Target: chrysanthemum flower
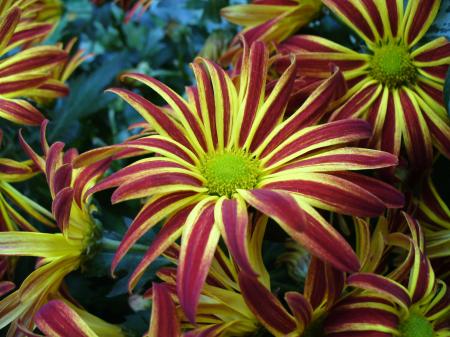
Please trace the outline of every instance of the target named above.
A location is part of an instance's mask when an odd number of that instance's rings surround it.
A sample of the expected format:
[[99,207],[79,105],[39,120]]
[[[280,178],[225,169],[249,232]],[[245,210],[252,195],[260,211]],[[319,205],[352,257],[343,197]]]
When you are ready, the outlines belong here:
[[[359,53],[320,37],[314,36],[294,36],[280,49],[286,52],[296,52],[299,63],[299,71],[304,75],[315,77],[324,76],[329,63],[334,63],[339,66],[351,87],[347,95],[343,98],[341,106],[332,114],[331,120],[338,120],[348,118],[363,117],[371,123],[374,129],[373,135],[369,143],[373,147],[398,155],[405,149],[411,171],[420,172],[431,166],[434,145],[445,157],[450,157],[450,130],[449,119],[443,104],[443,84],[450,60],[450,45],[445,37],[438,38],[421,46],[417,46],[435,18],[439,8],[440,0],[409,1],[405,11],[403,7],[403,1],[389,0],[348,1],[324,0],[324,4],[330,8],[339,18],[356,32],[366,43],[368,52]],[[280,61],[279,66],[288,65],[287,55],[284,61]]]
[[448,324],[450,317],[450,294],[445,283],[436,279],[430,263],[424,252],[424,238],[418,222],[409,216],[405,214],[412,236],[410,240],[411,249],[409,254],[412,258],[410,265],[409,280],[406,287],[390,278],[372,273],[358,273],[348,276],[347,284],[365,291],[349,296],[337,305],[325,323],[325,336],[336,337],[346,336],[359,337],[371,336],[384,337],[400,336],[405,337],[425,337],[450,336],[450,328]]
[[[61,297],[59,290],[65,276],[78,268],[84,259],[88,257],[92,245],[95,241],[97,233],[95,222],[91,215],[93,209],[87,197],[86,192],[106,169],[108,163],[104,161],[82,169],[73,169],[72,162],[77,154],[73,149],[63,153],[64,144],[58,141],[49,147],[45,139],[45,130],[46,122],[44,122],[41,132],[41,140],[44,157],[38,156],[21,137],[21,143],[39,170],[45,173],[52,198],[52,214],[61,233],[45,233],[25,231],[18,231],[0,232],[0,256],[35,256],[40,258],[37,263],[36,269],[24,280],[19,289],[9,295],[0,302],[0,329],[11,323],[10,330],[11,334],[18,329],[27,329],[32,331],[34,327],[33,319],[35,314],[43,304],[52,299]],[[115,336],[121,336],[120,330]]]
[[373,178],[349,171],[366,170],[397,165],[397,158],[385,152],[353,147],[348,147],[349,143],[369,137],[372,129],[366,122],[359,120],[346,120],[313,126],[334,96],[336,86],[342,85],[338,71],[320,86],[298,110],[283,122],[283,116],[295,73],[295,63],[284,73],[268,97],[264,97],[268,57],[267,50],[262,42],[255,42],[250,49],[244,51],[244,60],[237,90],[225,71],[208,60],[200,59],[192,65],[197,81],[197,94],[192,102],[188,102],[157,80],[141,74],[125,74],[125,78],[137,80],[158,92],[168,103],[176,115],[176,120],[139,95],[125,89],[111,89],[135,108],[156,130],[157,134],[121,144],[89,151],[78,158],[78,165],[105,157],[123,149],[139,149],[160,155],[140,160],[110,176],[93,188],[91,192],[118,186],[112,196],[112,203],[139,198],[150,197],[128,230],[117,252],[112,266],[113,270],[130,247],[148,230],[164,218],[178,216],[178,220],[170,226],[164,226],[152,248],[153,253],[161,253],[182,234],[181,250],[177,281],[179,299],[188,317],[193,321],[197,301],[219,239],[223,237],[234,260],[248,273],[254,272],[248,257],[248,206],[252,206],[277,221],[284,230],[313,254],[329,262],[341,270],[358,270],[359,262],[351,247],[314,207],[347,214],[362,216],[377,216],[388,207],[400,207],[404,201],[402,195],[392,187]]
[[259,40],[269,44],[281,42],[317,17],[320,11],[322,5],[320,0],[253,0],[251,4],[237,5],[226,7],[221,10],[221,14],[229,21],[235,24],[244,26],[244,30],[237,36],[233,40],[228,50],[222,57],[222,61],[226,63],[230,62],[239,52],[242,52],[242,46],[240,42],[240,35],[242,35],[249,44]]
[[[183,329],[186,336],[214,336],[218,337],[231,336],[246,336],[257,333],[260,328],[258,320],[246,303],[242,296],[238,279],[239,272],[232,260],[218,247],[208,273],[200,298],[194,326],[180,310],[179,300],[176,291],[176,276],[177,272],[175,268],[161,268],[157,274],[164,283],[155,283],[144,296],[152,298],[152,309],[151,320],[148,337],[178,337]],[[259,275],[259,282],[270,289],[270,277],[264,266],[262,258],[262,243],[268,218],[259,214],[251,219],[253,230],[249,244],[252,253],[251,260]],[[175,244],[170,247],[165,256],[177,265],[179,256],[179,246]]]
[[[22,22],[22,10],[18,6],[6,7],[0,8],[0,117],[16,123],[28,125],[39,125],[44,119],[41,113],[26,100],[22,97],[35,97],[60,96],[67,93],[67,88],[59,81],[53,81],[50,77],[50,69],[55,66],[64,62],[67,57],[67,53],[57,46],[38,46],[25,49],[11,55],[9,52],[24,44],[46,35],[52,28],[52,24]],[[46,87],[46,90],[38,91],[42,87]]]
[[103,337],[124,336],[118,326],[107,323],[104,321],[75,306],[66,300],[60,299],[50,301],[39,310],[35,317],[35,322],[40,331],[47,337],[65,337],[69,336],[78,337]]

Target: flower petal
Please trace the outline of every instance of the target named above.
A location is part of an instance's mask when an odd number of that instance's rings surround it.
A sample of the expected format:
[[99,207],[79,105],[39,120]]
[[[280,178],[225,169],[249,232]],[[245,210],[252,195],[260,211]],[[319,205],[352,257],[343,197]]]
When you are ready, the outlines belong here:
[[157,92],[171,107],[174,111],[184,127],[188,137],[191,143],[198,153],[202,153],[206,148],[206,141],[199,117],[191,111],[190,107],[182,97],[181,97],[174,91],[159,81],[151,77],[137,73],[127,73],[121,76],[122,79],[127,78],[136,80],[148,86]]
[[153,295],[152,297],[153,301],[150,326],[147,335],[149,337],[179,337],[181,334],[180,322],[176,310],[175,305],[172,300],[171,295],[163,284],[153,283]]
[[250,230],[248,216],[247,206],[244,200],[238,194],[231,199],[224,197],[220,198],[216,204],[215,211],[215,220],[218,225],[227,244],[227,247],[235,262],[246,272],[253,275],[255,273],[249,258],[249,240]]
[[305,128],[299,131],[294,134],[281,144],[265,157],[261,161],[266,170],[271,170],[276,168],[311,151],[319,149],[352,142],[358,140],[370,137],[371,133],[371,125],[362,120],[352,119],[345,119]]
[[193,198],[193,194],[188,192],[178,192],[172,194],[152,197],[144,206],[135,218],[124,236],[116,252],[111,265],[111,271],[113,274],[118,264],[134,243],[135,243],[150,229],[166,217],[170,216],[175,212],[179,210],[194,201]]
[[43,333],[50,337],[99,337],[83,320],[78,314],[61,300],[52,300],[43,306],[38,312],[35,317],[35,323]]
[[193,204],[177,211],[171,218],[169,218],[155,237],[144,256],[142,258],[140,262],[130,277],[128,284],[129,291],[131,292],[148,266],[153,262],[181,236],[183,227],[189,214],[193,208]]
[[344,22],[353,29],[357,33],[370,45],[374,44],[378,40],[374,32],[375,28],[372,23],[369,13],[367,13],[367,8],[364,8],[360,2],[361,1],[350,0],[346,1],[332,0],[323,0],[324,4],[329,8]]
[[180,303],[189,321],[195,322],[198,303],[201,291],[204,285],[220,236],[220,232],[214,222],[214,203],[215,197],[210,197],[203,200],[197,204],[191,212],[187,219],[183,230],[179,263],[177,271],[177,291]]
[[286,311],[280,302],[265,286],[260,283],[256,277],[248,275],[242,271],[239,275],[239,284],[242,295],[247,305],[265,328],[270,331],[273,335],[278,337],[285,336],[294,331],[297,327],[295,319]]
[[402,285],[383,276],[371,273],[356,273],[349,276],[347,280],[348,285],[371,291],[374,291],[381,294],[390,300],[398,304],[406,311],[408,311],[408,308],[411,304],[411,300],[407,290]]
[[405,16],[403,21],[404,39],[409,46],[415,45],[423,36],[431,25],[435,18],[438,12],[440,6],[441,0],[424,0],[422,1],[408,1],[407,7],[405,11]]
[[263,213],[273,218],[290,236],[301,244],[313,254],[324,260],[329,262],[340,270],[347,271],[355,271],[359,269],[359,262],[355,254],[350,246],[340,234],[328,223],[301,197],[293,193],[264,189],[257,189],[250,191],[238,190],[239,194],[251,205]]

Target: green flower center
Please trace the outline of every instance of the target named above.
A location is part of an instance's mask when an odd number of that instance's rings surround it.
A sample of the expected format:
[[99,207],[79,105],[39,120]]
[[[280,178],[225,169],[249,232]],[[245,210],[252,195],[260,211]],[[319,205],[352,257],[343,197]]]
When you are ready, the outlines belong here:
[[411,312],[408,318],[400,323],[399,328],[398,328],[401,334],[401,337],[431,337],[435,336],[431,323],[422,315],[414,312]]
[[206,186],[209,190],[209,194],[213,195],[226,196],[231,197],[235,193],[237,189],[253,189],[257,183],[261,172],[257,161],[241,150],[231,150],[224,152],[216,153],[206,157],[201,166],[201,172],[206,180]]
[[416,69],[412,62],[408,51],[405,47],[396,45],[387,45],[375,50],[375,51],[370,63],[371,67],[371,74],[373,78],[390,87],[398,87],[402,85],[414,82],[416,77]]

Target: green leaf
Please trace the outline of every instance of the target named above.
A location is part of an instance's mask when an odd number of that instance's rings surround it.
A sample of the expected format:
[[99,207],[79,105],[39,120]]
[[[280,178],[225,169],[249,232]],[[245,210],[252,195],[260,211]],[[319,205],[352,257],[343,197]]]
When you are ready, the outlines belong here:
[[91,73],[85,73],[69,81],[70,92],[69,96],[59,101],[54,118],[49,128],[49,138],[52,142],[57,139],[66,141],[73,139],[78,134],[74,130],[79,127],[78,120],[88,116],[106,107],[109,102],[114,99],[114,96],[108,95],[104,95],[103,92],[114,79],[121,70],[126,68],[127,64],[127,53],[119,53],[103,60],[102,65],[97,68]]

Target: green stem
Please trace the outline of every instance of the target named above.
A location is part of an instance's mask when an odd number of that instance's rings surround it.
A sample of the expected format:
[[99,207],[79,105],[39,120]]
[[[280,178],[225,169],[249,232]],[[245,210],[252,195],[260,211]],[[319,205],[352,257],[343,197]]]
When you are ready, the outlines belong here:
[[[121,242],[119,241],[103,237],[100,242],[100,246],[102,251],[112,252],[116,252]],[[140,244],[134,244],[129,250],[129,252],[134,253],[144,253],[147,251],[148,247],[144,245]]]

